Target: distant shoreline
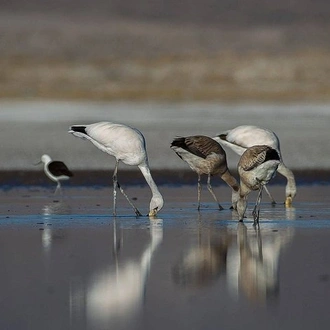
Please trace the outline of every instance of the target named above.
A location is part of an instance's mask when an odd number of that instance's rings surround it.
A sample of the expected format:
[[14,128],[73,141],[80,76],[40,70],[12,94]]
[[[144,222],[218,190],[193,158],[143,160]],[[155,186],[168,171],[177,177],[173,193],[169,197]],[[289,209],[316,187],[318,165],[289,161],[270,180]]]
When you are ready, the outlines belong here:
[[136,55],[127,57],[111,56],[106,59],[88,58],[66,58],[58,56],[0,55],[0,66],[2,70],[2,78],[0,82],[0,99],[38,99],[100,101],[260,101],[286,102],[291,101],[330,101],[330,61],[329,63],[330,51],[309,48],[298,51],[273,53],[265,51],[249,51],[245,52],[223,51],[212,54],[205,53],[173,55],[169,53],[147,57]]
[[[1,182],[0,189],[8,187],[23,186],[27,185],[32,186],[56,186],[44,174],[42,170],[36,171],[30,171],[16,170],[14,171],[0,171]],[[113,168],[108,170],[78,170],[74,171],[74,177],[69,181],[63,183],[64,186],[112,186],[112,174]],[[194,172],[187,170],[152,170],[152,174],[158,185],[197,185],[197,177]],[[330,170],[293,170],[296,179],[297,185],[306,185],[317,184],[330,185]],[[147,185],[140,171],[136,170],[121,170],[117,179],[125,186]],[[275,178],[271,181],[270,185],[286,185],[286,179],[278,173]],[[226,185],[219,177],[212,177],[212,186]],[[232,170],[233,175],[238,177],[237,172]],[[206,183],[206,177],[204,177],[202,182]]]

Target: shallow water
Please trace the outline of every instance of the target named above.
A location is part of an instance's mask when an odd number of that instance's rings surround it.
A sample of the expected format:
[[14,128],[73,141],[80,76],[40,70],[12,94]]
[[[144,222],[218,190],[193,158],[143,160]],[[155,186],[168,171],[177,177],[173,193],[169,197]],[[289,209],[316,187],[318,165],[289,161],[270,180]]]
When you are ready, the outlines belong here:
[[[265,196],[262,203],[260,231],[254,229],[251,217],[254,195],[250,199],[250,207],[244,224],[238,224],[235,212],[229,210],[227,190],[216,188],[226,210],[218,211],[205,191],[201,212],[196,211],[195,190],[193,186],[173,187],[160,187],[167,202],[156,220],[146,217],[136,218],[122,199],[118,198],[118,217],[111,216],[111,188],[67,188],[62,196],[53,196],[52,190],[41,187],[22,187],[0,191],[1,204],[0,208],[1,308],[0,329],[9,329],[242,329],[325,329],[330,321],[328,310],[330,299],[330,222],[329,185],[298,186],[298,195],[292,208],[285,208],[280,202],[273,208]],[[148,190],[140,187],[128,187],[128,191],[142,211],[146,213],[149,198]],[[277,200],[282,200],[284,186],[275,186],[270,188]]]

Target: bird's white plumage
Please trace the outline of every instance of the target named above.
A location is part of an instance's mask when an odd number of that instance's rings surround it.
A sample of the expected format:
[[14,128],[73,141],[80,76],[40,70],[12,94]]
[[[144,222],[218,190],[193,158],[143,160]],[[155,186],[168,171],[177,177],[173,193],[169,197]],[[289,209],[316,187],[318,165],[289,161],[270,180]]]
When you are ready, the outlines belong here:
[[[279,163],[279,161],[268,161],[249,171],[248,179],[247,183],[249,186],[254,188],[253,190],[257,189],[262,185],[266,185],[275,175],[275,173]],[[239,166],[239,173],[242,181],[245,182],[246,175],[243,175],[243,171]]]
[[[41,158],[40,162],[36,163],[38,164],[42,162],[44,166],[44,171],[47,177],[53,181],[57,183],[57,187],[55,191],[55,194],[61,187],[61,181],[71,179],[69,178],[73,175],[71,172],[63,162],[57,161],[53,161],[49,155],[45,154],[43,154]],[[55,167],[51,169],[51,167]]]
[[192,170],[198,173],[203,174],[207,174],[212,173],[213,169],[213,164],[219,161],[219,157],[220,156],[215,153],[210,153],[205,159],[197,156],[186,150],[182,148],[178,147],[172,147],[172,148],[189,166]]
[[226,135],[226,138],[224,139],[219,138],[219,136],[213,137],[217,142],[230,148],[234,151],[240,155],[242,155],[247,148],[257,145],[267,145],[274,149],[278,152],[281,158],[280,147],[280,143],[278,138],[275,133],[268,129],[255,126],[251,125],[242,125],[235,128],[225,131],[219,135]]
[[[231,149],[241,156],[247,148],[257,145],[266,145],[277,151],[281,160],[277,170],[279,173],[287,178],[286,193],[286,205],[290,206],[296,194],[296,185],[294,175],[290,169],[283,163],[280,146],[280,142],[278,136],[272,131],[268,129],[259,127],[252,125],[242,125],[230,130],[225,131],[213,138],[215,140],[222,145]],[[273,199],[271,195],[269,194],[271,199]],[[267,189],[267,193],[269,193]]]
[[138,166],[139,164],[147,162],[147,155],[145,151],[145,140],[141,132],[134,128],[122,124],[103,122],[86,125],[86,131],[92,143],[101,150],[115,157],[119,160],[128,165],[133,165]]
[[47,177],[51,179],[52,181],[57,182],[59,181],[58,177],[53,175],[49,170],[48,167],[49,164],[52,160],[50,156],[46,154],[43,154],[41,158],[41,162],[43,163],[44,167],[44,171]]
[[[150,210],[149,215],[156,215],[163,206],[163,199],[151,175],[148,162],[145,139],[141,132],[135,128],[123,124],[108,122],[99,122],[94,124],[84,125],[72,125],[68,133],[72,133],[75,136],[81,138],[86,139],[93,143],[98,149],[115,157],[117,162],[114,173],[114,215],[115,213],[115,205],[117,181],[117,172],[118,162],[121,161],[128,165],[138,166],[145,178],[152,192],[152,198],[150,204]],[[140,215],[139,211],[135,208],[121,188],[120,187],[122,193],[123,193],[135,210],[137,215]]]

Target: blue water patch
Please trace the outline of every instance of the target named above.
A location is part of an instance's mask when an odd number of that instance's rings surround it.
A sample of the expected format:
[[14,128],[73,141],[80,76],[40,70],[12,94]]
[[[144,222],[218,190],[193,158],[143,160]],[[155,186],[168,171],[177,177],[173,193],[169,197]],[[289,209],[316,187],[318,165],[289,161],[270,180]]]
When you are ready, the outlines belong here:
[[[121,228],[148,228],[152,222],[158,221],[164,228],[175,228],[194,229],[203,227],[206,228],[223,228],[223,227],[235,229],[238,224],[237,219],[228,216],[229,212],[220,216],[216,215],[211,216],[206,214],[198,215],[190,213],[182,213],[180,214],[162,214],[161,217],[156,218],[128,216],[117,216],[97,214],[45,215],[36,214],[32,215],[4,215],[0,216],[0,227],[9,227],[18,228],[22,227],[41,228],[47,227],[51,228],[68,227],[95,227],[112,225],[115,221],[119,224]],[[299,228],[314,229],[330,228],[330,218],[305,219],[300,219],[288,220],[285,218],[260,218],[260,229],[267,229]],[[253,226],[253,219],[249,217],[243,221],[246,226]]]

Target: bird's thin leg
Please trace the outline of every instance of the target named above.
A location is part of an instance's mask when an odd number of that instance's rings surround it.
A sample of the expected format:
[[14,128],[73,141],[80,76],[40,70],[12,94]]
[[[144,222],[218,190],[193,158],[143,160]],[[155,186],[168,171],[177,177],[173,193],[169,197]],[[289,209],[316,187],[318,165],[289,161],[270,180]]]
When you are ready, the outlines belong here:
[[120,191],[124,196],[133,209],[137,217],[138,216],[142,216],[142,214],[140,212],[132,202],[124,191],[122,187],[120,185],[118,181],[117,180],[117,185],[120,190]]
[[261,202],[263,186],[261,186],[259,190],[258,196],[256,202],[256,203],[252,212],[252,213],[254,220],[254,226],[258,225],[259,227],[259,222],[260,206],[260,202]]
[[142,215],[138,209],[135,206],[124,191],[123,189],[120,185],[117,179],[117,174],[119,161],[116,161],[116,164],[113,176],[114,192],[114,209],[113,214],[115,217],[116,213],[116,190],[117,186],[120,190],[120,191],[127,200],[133,209],[137,217],[138,216],[142,216]]
[[276,204],[276,202],[272,195],[269,191],[267,187],[265,185],[264,188],[271,201],[271,204],[274,205]]
[[207,187],[209,191],[218,205],[219,209],[219,210],[223,210],[223,208],[220,204],[216,196],[213,191],[211,184],[211,176],[212,175],[208,174],[207,185]]
[[116,216],[116,205],[117,185],[118,185],[117,178],[117,174],[119,161],[116,160],[116,163],[113,175],[113,215]]
[[202,189],[201,182],[201,177],[199,173],[198,174],[198,208],[197,208],[199,212],[200,208],[201,192],[201,187]]
[[60,181],[57,181],[57,186],[54,193],[55,196],[58,192],[59,190],[61,193],[61,186]]

